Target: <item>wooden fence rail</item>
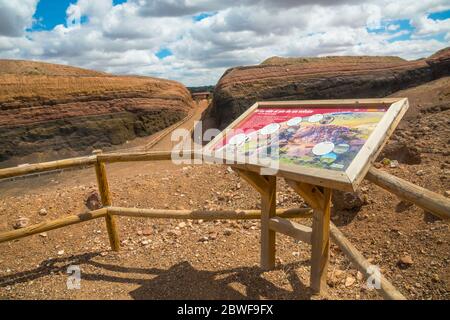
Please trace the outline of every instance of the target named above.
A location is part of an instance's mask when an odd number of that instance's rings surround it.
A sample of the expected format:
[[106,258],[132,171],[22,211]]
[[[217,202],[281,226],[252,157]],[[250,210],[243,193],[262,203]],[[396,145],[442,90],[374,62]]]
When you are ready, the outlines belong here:
[[367,180],[381,187],[403,199],[410,202],[435,215],[445,220],[450,220],[450,199],[404,180],[377,169],[371,168],[366,176]]
[[[450,220],[450,199],[404,180],[372,167],[369,171],[365,178],[369,181],[406,200],[415,204],[420,207],[441,218],[446,220]],[[35,173],[67,168],[95,165],[98,162],[112,163],[117,162],[146,161],[169,160],[172,158],[172,152],[162,151],[160,152],[122,153],[101,154],[87,157],[74,158],[37,164],[33,164],[20,167],[16,167],[4,169],[0,169],[0,179],[15,177]],[[184,151],[184,157],[193,159],[196,154],[192,151]]]
[[72,167],[92,166],[97,162],[97,158],[94,154],[94,156],[83,157],[67,159],[35,164],[24,165],[24,166],[8,168],[4,169],[0,169],[0,179],[15,177],[30,174],[50,171],[59,169],[74,168]]
[[[351,243],[333,223],[330,223],[330,232],[332,240],[336,243],[344,254],[349,258],[352,263],[363,275],[366,279],[370,277],[375,275],[374,270],[370,268],[372,266],[370,262],[364,258],[364,257]],[[394,300],[407,300],[380,272],[379,277],[379,283],[380,287],[378,288],[375,287],[382,295],[385,299]],[[368,271],[372,270],[372,272]]]
[[[112,215],[147,218],[162,219],[171,219],[212,220],[221,220],[225,219],[234,220],[244,220],[261,219],[261,210],[231,210],[217,211],[187,210],[168,210],[130,208],[108,207],[108,213]],[[285,218],[310,218],[312,215],[312,210],[308,208],[295,208],[293,209],[278,209],[276,212],[277,216]]]
[[10,241],[37,234],[65,227],[71,225],[80,223],[104,217],[107,215],[107,209],[103,208],[98,210],[84,213],[77,215],[72,215],[54,220],[52,221],[44,222],[31,226],[20,229],[2,233],[0,233],[0,243]]

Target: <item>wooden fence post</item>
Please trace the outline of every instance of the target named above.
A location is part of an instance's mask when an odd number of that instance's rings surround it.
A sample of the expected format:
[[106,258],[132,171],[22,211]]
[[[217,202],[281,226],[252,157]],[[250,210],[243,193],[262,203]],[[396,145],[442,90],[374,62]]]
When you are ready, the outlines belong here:
[[276,232],[270,228],[270,219],[276,215],[276,176],[264,176],[263,178],[268,182],[266,192],[261,193],[262,204],[261,205],[261,268],[267,270],[273,269],[275,266],[275,255],[276,247],[275,249]]
[[[106,172],[105,163],[98,161],[96,162],[95,167],[98,185],[101,198],[103,206],[107,207],[112,205],[112,202]],[[108,213],[105,217],[108,234],[111,247],[112,251],[120,251],[120,245],[116,222],[116,217]]]

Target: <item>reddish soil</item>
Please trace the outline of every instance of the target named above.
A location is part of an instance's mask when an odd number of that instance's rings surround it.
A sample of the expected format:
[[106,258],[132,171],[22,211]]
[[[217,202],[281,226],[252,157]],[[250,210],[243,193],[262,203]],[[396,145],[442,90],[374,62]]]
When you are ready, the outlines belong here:
[[[366,289],[360,276],[336,246],[332,244],[328,280],[329,292],[321,297],[312,296],[309,287],[310,246],[281,235],[277,236],[277,268],[267,273],[259,269],[259,223],[255,221],[244,222],[222,221],[205,222],[119,218],[122,249],[118,254],[110,251],[103,219],[0,245],[0,298],[7,299],[229,299],[380,299],[380,295]],[[339,211],[333,213],[332,219],[355,246],[409,299],[450,299],[450,236],[448,224],[434,218],[417,207],[406,203],[374,185],[365,182],[360,186],[368,201],[359,212]],[[114,205],[140,208],[255,209],[260,207],[258,194],[224,166],[175,165],[169,162],[117,164],[107,166]],[[421,159],[420,164],[401,163],[395,168],[379,166],[390,173],[441,194],[450,189],[449,177],[450,161],[448,150],[450,110],[444,106],[449,104],[450,97],[446,94],[448,79],[444,79],[398,94],[411,97],[418,116],[404,121],[402,129],[396,131],[391,143],[405,143],[408,148],[418,147]],[[0,231],[11,230],[18,217],[28,217],[31,224],[85,211],[83,200],[96,185],[93,169],[87,169],[56,175],[0,184]],[[279,179],[278,207],[296,207],[304,205],[303,201]],[[81,290],[68,290],[66,270],[71,265],[81,266]],[[437,96],[443,108],[420,108],[415,96],[432,100]],[[411,263],[405,267],[398,263],[406,258]],[[39,215],[41,208],[48,213],[44,216]]]

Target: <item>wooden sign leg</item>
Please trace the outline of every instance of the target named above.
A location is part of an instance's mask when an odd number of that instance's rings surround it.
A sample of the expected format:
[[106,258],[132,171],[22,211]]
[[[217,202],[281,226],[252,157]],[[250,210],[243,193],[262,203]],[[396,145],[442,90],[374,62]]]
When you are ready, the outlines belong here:
[[[112,202],[106,172],[105,164],[102,162],[96,162],[95,167],[96,173],[98,186],[103,206],[111,206]],[[105,218],[110,243],[112,251],[120,251],[120,246],[119,239],[115,217],[113,215],[107,214]]]
[[259,174],[234,167],[234,169],[239,175],[243,179],[247,182],[260,193],[262,202],[261,205],[261,256],[260,264],[262,269],[267,270],[273,269],[275,266],[275,244],[276,232],[270,229],[269,224],[270,219],[276,215],[276,176],[260,176]]
[[326,290],[326,281],[329,258],[330,238],[330,228],[331,202],[332,191],[331,189],[325,188],[324,192],[320,191],[318,187],[310,184],[289,180],[285,181],[314,209],[311,242],[312,249],[311,258],[311,269],[310,286],[313,292],[320,293]]
[[330,238],[329,234],[330,230],[331,196],[332,193],[330,189],[324,189],[323,210],[314,210],[312,230],[311,241],[312,248],[311,259],[311,272],[310,285],[312,290],[316,293],[320,293],[326,290],[327,285],[326,282],[329,259],[330,247]]
[[272,270],[275,266],[275,252],[276,250],[275,245],[276,235],[275,231],[270,229],[269,224],[270,219],[276,215],[276,176],[266,176],[262,178],[264,178],[268,183],[266,188],[266,192],[261,194],[262,201],[261,206],[261,268],[265,270]]

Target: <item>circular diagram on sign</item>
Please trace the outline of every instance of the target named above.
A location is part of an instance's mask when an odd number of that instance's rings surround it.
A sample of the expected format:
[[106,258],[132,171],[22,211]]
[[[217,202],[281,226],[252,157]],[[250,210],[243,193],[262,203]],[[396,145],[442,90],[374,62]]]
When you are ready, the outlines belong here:
[[228,143],[231,145],[236,145],[234,146],[240,145],[247,141],[248,138],[247,135],[242,133],[234,136],[230,139]]
[[334,153],[338,154],[342,154],[346,153],[350,149],[350,145],[343,143],[345,144],[340,144],[336,145],[333,151]]
[[322,163],[331,164],[336,161],[337,157],[338,156],[334,153],[333,152],[326,154],[322,156],[320,160]]
[[280,125],[277,123],[273,123],[266,126],[259,131],[261,135],[270,135],[276,133],[280,129]]
[[289,120],[288,119],[287,125],[290,126],[297,126],[302,122],[303,118],[301,117],[297,117],[293,118]]
[[314,146],[314,147],[312,150],[313,154],[318,156],[322,156],[328,154],[332,152],[334,148],[334,143],[330,142],[323,142]]
[[317,114],[310,116],[308,120],[310,123],[314,123],[319,122],[324,118],[323,114]]

